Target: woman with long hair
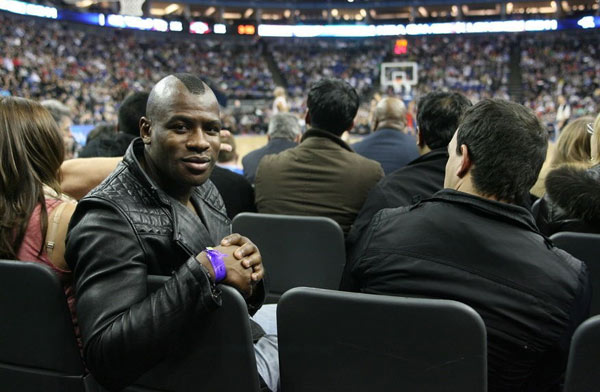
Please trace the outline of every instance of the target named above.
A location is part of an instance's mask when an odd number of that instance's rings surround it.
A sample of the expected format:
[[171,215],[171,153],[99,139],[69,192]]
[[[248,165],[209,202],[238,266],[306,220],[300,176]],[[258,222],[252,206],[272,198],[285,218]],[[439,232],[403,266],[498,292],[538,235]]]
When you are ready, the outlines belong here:
[[583,167],[589,165],[591,136],[587,131],[587,124],[593,121],[593,117],[588,116],[581,117],[567,124],[563,129],[555,145],[549,145],[549,148],[547,160],[540,172],[537,182],[531,190],[531,193],[541,198],[546,191],[546,176],[552,171],[565,165],[578,165]]
[[73,310],[74,300],[71,283],[71,273],[64,260],[65,238],[69,221],[75,207],[75,202],[61,193],[60,184],[60,166],[64,157],[64,148],[62,136],[58,127],[48,111],[35,101],[14,97],[0,97],[0,154],[1,158],[0,187],[0,258],[5,259],[39,262],[48,266],[57,273],[65,289],[69,306]]
[[[563,164],[549,172],[545,180],[546,193],[540,203],[536,219],[539,228],[544,234],[549,235],[561,231],[568,231],[600,233],[600,158],[598,153],[600,149],[600,114],[594,119],[590,117],[582,119],[582,126],[587,138],[587,150],[576,154],[581,158],[569,164]],[[579,119],[565,126],[564,133],[569,126],[576,123]]]

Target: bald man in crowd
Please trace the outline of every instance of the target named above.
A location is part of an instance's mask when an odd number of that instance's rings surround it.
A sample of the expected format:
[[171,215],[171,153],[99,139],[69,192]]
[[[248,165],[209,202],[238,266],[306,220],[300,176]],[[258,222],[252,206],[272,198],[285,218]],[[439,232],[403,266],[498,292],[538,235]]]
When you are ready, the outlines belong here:
[[367,136],[361,141],[356,143],[351,146],[357,153],[367,158],[377,161],[381,164],[386,175],[404,166],[419,156],[415,138],[408,134],[406,126],[406,108],[403,102],[399,99],[393,97],[389,97],[381,100],[376,106],[374,116],[373,133]]
[[[256,312],[264,300],[262,259],[256,246],[245,237],[230,233],[231,227],[221,196],[209,178],[216,163],[220,145],[221,122],[218,103],[212,90],[198,77],[188,74],[175,74],[162,79],[150,92],[145,116],[139,120],[140,137],[134,140],[116,169],[103,182],[80,201],[71,220],[67,240],[65,258],[73,272],[77,303],[77,312],[86,366],[97,381],[110,390],[121,390],[164,359],[176,346],[193,344],[183,340],[207,314],[221,306],[221,293],[216,283],[233,286],[245,296],[250,313]],[[276,391],[278,383],[277,337],[266,334],[258,324],[251,322],[258,370],[265,387]],[[171,277],[153,295],[147,292],[148,275],[163,275]]]

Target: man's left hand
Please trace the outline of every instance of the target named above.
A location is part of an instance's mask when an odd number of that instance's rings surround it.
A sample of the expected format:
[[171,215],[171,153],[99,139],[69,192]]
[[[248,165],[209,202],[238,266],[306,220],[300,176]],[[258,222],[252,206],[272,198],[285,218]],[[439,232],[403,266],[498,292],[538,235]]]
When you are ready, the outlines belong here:
[[245,268],[252,268],[253,271],[251,276],[252,282],[257,282],[263,279],[264,275],[264,269],[262,263],[262,258],[258,249],[255,244],[248,239],[248,238],[236,233],[234,233],[222,239],[221,244],[223,246],[237,245],[238,249],[234,253],[234,257],[239,260]]

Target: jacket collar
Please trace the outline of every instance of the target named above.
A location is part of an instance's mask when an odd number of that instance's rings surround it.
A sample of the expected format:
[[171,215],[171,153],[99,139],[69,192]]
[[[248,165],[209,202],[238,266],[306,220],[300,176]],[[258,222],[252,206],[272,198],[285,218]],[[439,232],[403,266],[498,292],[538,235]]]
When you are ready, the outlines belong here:
[[449,156],[447,150],[444,146],[443,148],[439,148],[431,151],[415,159],[408,164],[408,166],[421,163],[439,160],[447,161]]
[[316,128],[312,128],[306,131],[302,137],[301,142],[302,144],[306,140],[310,138],[317,137],[329,139],[343,148],[351,152],[353,152],[352,148],[344,141],[339,137],[327,131]]
[[135,138],[129,146],[123,158],[123,163],[128,167],[130,171],[136,178],[140,182],[143,187],[147,189],[163,203],[170,204],[169,199],[165,192],[160,189],[156,183],[148,175],[142,168],[140,161],[144,158],[144,144],[141,138]]
[[[173,222],[173,240],[178,243],[191,254],[194,253],[189,249],[195,249],[199,243],[210,243],[215,241],[211,237],[210,232],[217,232],[214,230],[217,224],[214,220],[209,219],[205,216],[199,217],[192,213],[184,206],[177,202],[159,187],[147,174],[142,168],[140,161],[143,157],[144,151],[144,145],[141,138],[136,138],[129,146],[123,158],[123,162],[144,188],[150,191],[152,195],[158,199],[161,203],[170,209]],[[207,180],[204,184],[193,188],[191,198],[199,213],[204,215],[207,212],[201,207],[204,206],[214,211],[214,214],[220,215],[224,221],[228,223],[228,219],[222,210],[222,200],[216,188]],[[183,237],[180,231],[180,220],[186,228],[191,224],[195,227],[197,235],[193,239]],[[196,220],[196,223],[190,223]]]
[[454,204],[461,205],[478,210],[481,213],[489,215],[501,220],[509,222],[526,228],[539,234],[539,231],[532,215],[529,210],[521,206],[487,199],[481,197],[466,193],[450,189],[443,189],[432,196],[431,198],[423,200],[421,203],[432,201],[441,201]]

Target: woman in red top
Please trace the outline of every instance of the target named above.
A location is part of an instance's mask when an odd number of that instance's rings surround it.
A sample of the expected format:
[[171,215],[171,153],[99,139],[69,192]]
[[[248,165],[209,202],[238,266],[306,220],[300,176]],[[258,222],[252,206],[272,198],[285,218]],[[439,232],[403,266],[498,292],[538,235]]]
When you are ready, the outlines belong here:
[[64,150],[62,136],[50,113],[37,102],[23,98],[9,97],[0,97],[0,154],[2,158],[0,170],[0,215],[2,219],[0,226],[0,259],[31,261],[47,265],[57,273],[63,285],[72,313],[74,309],[74,299],[72,289],[72,274],[64,260],[64,246],[68,224],[75,207],[75,202],[61,193],[59,169],[64,157]]

